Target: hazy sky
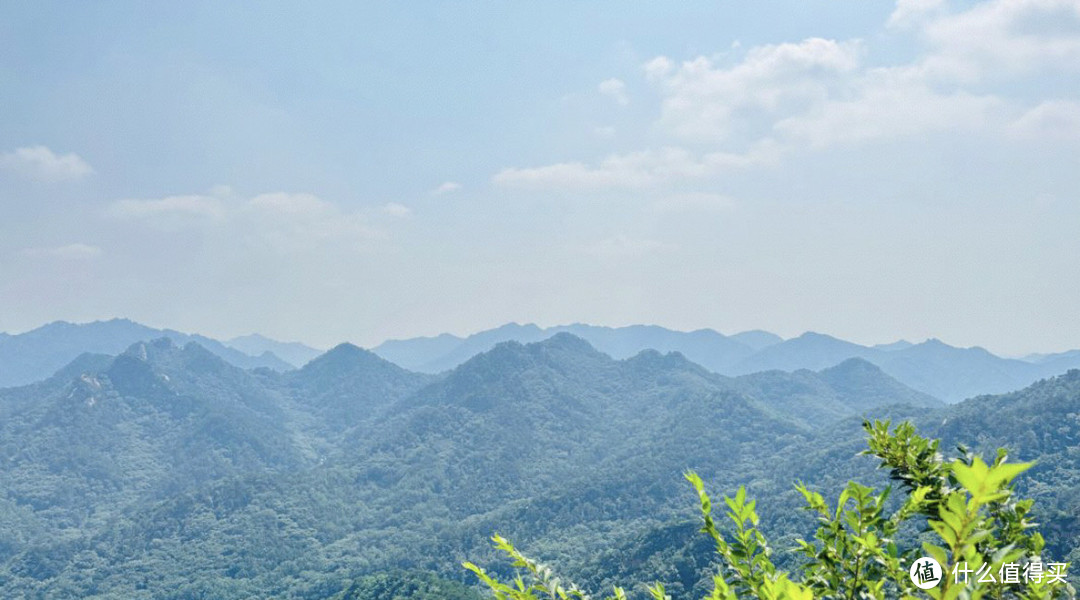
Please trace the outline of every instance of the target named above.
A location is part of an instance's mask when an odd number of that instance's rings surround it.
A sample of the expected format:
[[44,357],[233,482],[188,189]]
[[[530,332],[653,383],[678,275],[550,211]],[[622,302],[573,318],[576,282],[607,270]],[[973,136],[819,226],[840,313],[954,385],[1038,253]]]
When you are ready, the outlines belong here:
[[811,329],[866,343],[930,337],[1010,354],[1080,347],[1080,0],[937,1],[794,0],[782,2],[517,2],[245,3],[7,2],[0,5],[0,331],[19,332],[56,319],[81,321],[122,316],[153,325],[226,337],[254,331],[325,347],[345,339],[369,346],[389,337],[469,332],[507,322],[623,324],[654,323],[680,329],[710,327],[726,333],[761,327],[789,337]]

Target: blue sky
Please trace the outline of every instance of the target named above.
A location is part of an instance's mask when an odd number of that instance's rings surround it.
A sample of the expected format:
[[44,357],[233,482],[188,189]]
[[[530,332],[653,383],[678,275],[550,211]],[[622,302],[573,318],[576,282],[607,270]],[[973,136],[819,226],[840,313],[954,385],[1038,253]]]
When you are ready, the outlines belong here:
[[347,339],[369,346],[389,337],[473,331],[507,322],[655,323],[681,329],[711,327],[727,333],[758,327],[791,336],[812,329],[867,343],[932,337],[1012,354],[1080,347],[1080,174],[1080,3],[1075,0],[904,1],[880,2],[319,3],[287,4],[6,3],[0,10],[0,330],[18,332],[58,318],[79,321],[116,316],[224,337],[253,332],[325,346]]

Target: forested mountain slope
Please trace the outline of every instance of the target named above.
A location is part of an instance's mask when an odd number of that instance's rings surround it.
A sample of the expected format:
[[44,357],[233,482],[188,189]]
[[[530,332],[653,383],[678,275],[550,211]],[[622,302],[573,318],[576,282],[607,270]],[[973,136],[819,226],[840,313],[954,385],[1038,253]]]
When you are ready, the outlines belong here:
[[[86,355],[44,382],[0,391],[0,475],[5,483],[0,504],[0,593],[7,597],[198,598],[296,597],[325,598],[374,586],[384,590],[406,583],[378,579],[377,572],[415,568],[462,580],[461,560],[490,557],[486,540],[495,530],[515,537],[526,549],[589,579],[628,547],[642,560],[622,565],[634,581],[655,578],[649,557],[683,550],[666,545],[695,513],[681,473],[694,467],[722,490],[746,483],[760,496],[763,516],[785,531],[797,532],[805,520],[790,516],[792,477],[821,482],[868,470],[852,456],[861,443],[860,415],[930,416],[926,422],[975,422],[965,405],[945,409],[865,362],[850,361],[825,371],[775,372],[733,379],[714,374],[677,353],[643,352],[620,361],[598,351],[582,339],[563,333],[534,344],[503,343],[438,377],[410,372],[355,346],[341,345],[292,373],[237,369],[195,343],[179,347],[167,340],[136,344],[115,358]],[[1050,415],[1063,428],[1075,399],[1067,379]],[[1050,481],[1066,485],[1069,454],[1063,450]],[[1042,405],[1021,393],[1013,399],[972,401]],[[441,583],[405,579],[409,584],[438,590]]]
[[[1036,521],[1047,542],[1045,561],[1067,561],[1074,566],[1080,559],[1080,437],[1080,370],[1073,370],[1059,377],[1043,380],[1015,393],[973,398],[956,405],[929,410],[908,406],[881,407],[876,415],[897,422],[911,419],[923,435],[942,438],[942,450],[957,456],[956,446],[961,444],[990,460],[998,447],[1010,450],[1010,461],[1033,461],[1037,464],[1017,480],[1019,494],[1035,500]],[[801,509],[804,500],[793,490],[793,481],[802,480],[828,497],[850,480],[881,487],[890,483],[873,458],[857,455],[867,447],[859,419],[847,418],[835,422],[808,439],[782,447],[761,461],[760,469],[769,469],[770,476],[746,479],[751,497],[755,497],[767,531],[777,548],[794,547],[794,536],[808,536],[812,525]],[[706,589],[714,548],[710,539],[698,533],[697,513],[689,509],[682,518],[658,525],[587,560],[578,577],[596,589],[626,580],[648,581],[650,577],[665,581],[676,595],[694,590],[688,597],[699,597]],[[711,487],[718,490],[734,489],[720,481]],[[691,506],[695,499],[688,488],[684,500]]]

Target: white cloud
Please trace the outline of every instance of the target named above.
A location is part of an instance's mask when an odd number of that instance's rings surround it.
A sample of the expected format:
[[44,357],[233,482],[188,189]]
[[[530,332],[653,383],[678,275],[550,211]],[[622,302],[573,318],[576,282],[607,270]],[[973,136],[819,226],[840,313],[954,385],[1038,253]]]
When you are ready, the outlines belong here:
[[617,132],[616,128],[612,126],[597,126],[593,128],[593,132],[596,136],[604,138],[610,138],[615,136]]
[[58,155],[44,145],[35,146],[19,148],[12,152],[0,154],[0,168],[16,173],[24,177],[41,181],[54,182],[80,179],[95,172],[85,160],[73,153]]
[[779,158],[779,148],[770,142],[764,142],[743,153],[713,152],[697,156],[684,148],[672,147],[609,156],[594,167],[581,162],[559,163],[540,167],[503,169],[492,178],[495,184],[504,186],[539,189],[577,189],[632,188],[650,186],[674,180],[705,177],[729,170],[775,163]]
[[929,19],[922,27],[922,35],[932,48],[921,64],[928,76],[949,82],[970,82],[1005,79],[1021,74],[1036,72],[1053,75],[1060,71],[1080,72],[1080,3],[1075,0],[993,0],[974,4],[970,9]]
[[1041,103],[1029,110],[1012,124],[1011,132],[1019,136],[1040,139],[1080,139],[1080,101],[1052,100]]
[[926,70],[917,65],[865,68],[859,62],[861,44],[857,41],[841,42],[811,38],[799,44],[785,44],[752,48],[742,62],[724,69],[703,56],[675,68],[667,61],[661,69],[654,60],[646,66],[664,94],[663,109],[658,124],[673,135],[721,144],[745,142],[770,143],[786,151],[798,148],[820,148],[836,144],[899,137],[937,131],[979,129],[1001,119],[1003,103],[994,95],[969,93],[962,90],[939,92],[927,79]]
[[386,215],[397,218],[406,218],[412,215],[412,210],[408,207],[399,203],[395,203],[391,202],[383,206],[382,211]]
[[643,67],[647,80],[652,81],[659,81],[668,76],[675,67],[673,62],[665,56],[657,56],[644,64]]
[[629,104],[630,100],[626,92],[626,85],[622,80],[615,78],[611,78],[601,82],[597,88],[600,93],[611,98],[620,105],[625,106]]
[[663,98],[659,126],[672,135],[696,141],[724,142],[755,127],[767,127],[771,119],[807,110],[827,98],[831,90],[845,83],[844,76],[859,67],[861,43],[857,41],[840,42],[812,37],[797,44],[789,43],[751,48],[741,62],[728,67],[716,65],[712,59],[702,56],[676,67],[669,58],[659,57],[644,65],[647,77],[657,86]]
[[[839,85],[839,76],[857,68],[861,45],[856,41],[842,43],[814,38],[798,44],[782,44],[751,48],[743,61],[730,67],[717,67],[710,58],[700,57],[677,66],[667,57],[658,57],[645,64],[646,77],[657,86],[663,98],[659,124],[661,129],[674,137],[722,144],[742,133],[752,121],[760,121],[764,133],[770,133],[771,124],[777,119],[820,105],[828,97],[830,86]],[[495,184],[536,188],[632,188],[681,179],[708,177],[727,170],[775,164],[786,149],[769,137],[759,135],[740,151],[724,150],[696,153],[678,146],[611,155],[594,165],[578,162],[567,162],[537,167],[514,167],[503,169],[492,178]]]
[[96,246],[80,243],[74,243],[56,247],[43,247],[27,248],[22,251],[22,254],[29,257],[55,259],[69,261],[78,261],[94,259],[102,254],[101,248]]
[[260,194],[250,199],[247,203],[248,208],[268,215],[289,218],[299,217],[304,218],[323,218],[337,213],[335,207],[311,194],[305,193],[295,193],[276,192]]
[[532,168],[508,168],[495,175],[494,182],[500,185],[540,188],[594,188],[647,186],[674,177],[703,175],[708,168],[685,149],[670,147],[661,150],[611,155],[594,168],[579,162],[556,164]]
[[217,187],[208,195],[171,196],[159,199],[141,200],[128,199],[113,202],[106,211],[112,217],[163,230],[198,229],[206,233],[250,245],[285,251],[309,248],[328,241],[363,242],[381,237],[381,233],[370,227],[362,213],[342,211],[339,207],[312,194],[277,192],[260,194],[248,199],[235,197],[229,188]]
[[460,183],[452,181],[448,181],[441,184],[431,192],[434,195],[441,195],[455,192],[461,189],[463,187]]
[[268,247],[280,251],[290,251],[312,249],[327,242],[363,243],[382,237],[382,234],[369,226],[366,219],[361,213],[341,211],[336,205],[320,199],[311,194],[294,194],[278,192],[258,195],[247,201],[233,218],[233,224],[241,226],[244,238],[249,244]]
[[[1052,137],[1071,137],[1076,114],[1069,102],[1043,102],[1036,107],[1025,106],[1022,100],[1009,98],[1009,91],[994,92],[996,83],[1021,81],[1025,77],[1065,72],[1080,73],[1080,3],[1076,0],[993,0],[976,4],[967,9],[950,12],[944,0],[899,0],[888,24],[915,28],[927,45],[926,52],[911,63],[860,70],[853,74],[847,88],[832,94],[816,108],[775,122],[774,129],[789,143],[822,147],[830,144],[917,135],[937,131],[978,131],[995,134],[1033,132],[1039,128]],[[1051,122],[1063,128],[1053,132],[1047,127]]]
[[107,210],[111,216],[122,219],[137,220],[165,226],[172,228],[192,222],[205,221],[220,221],[225,217],[227,209],[221,197],[210,195],[180,195],[148,200],[126,199],[113,202]]
[[853,84],[851,97],[825,100],[812,111],[790,116],[773,124],[774,131],[786,144],[798,147],[821,148],[840,143],[853,143],[910,136],[941,131],[982,131],[1003,119],[1007,109],[1002,99],[989,95],[978,95],[960,91],[941,93],[931,88],[916,69],[883,68],[867,71]]
[[[644,77],[658,93],[661,107],[654,125],[660,136],[667,136],[666,147],[614,154],[596,162],[580,161],[503,169],[492,178],[497,184],[539,188],[630,188],[677,180],[710,177],[729,170],[775,165],[784,157],[801,152],[814,152],[838,145],[858,145],[944,133],[1056,138],[1077,137],[1077,101],[1070,99],[1029,99],[1040,88],[1031,86],[1031,77],[1073,77],[1080,72],[1080,0],[990,0],[963,7],[944,0],[899,0],[887,24],[901,34],[911,32],[923,46],[915,58],[892,65],[868,65],[865,41],[810,38],[800,42],[762,45],[743,50],[737,45],[723,55],[701,56],[680,63],[661,55],[643,64]],[[620,80],[611,80],[608,92],[617,93],[625,87]]]
[[910,27],[931,17],[941,14],[946,8],[946,0],[898,0],[896,7],[888,19],[887,26],[894,28],[901,28]]

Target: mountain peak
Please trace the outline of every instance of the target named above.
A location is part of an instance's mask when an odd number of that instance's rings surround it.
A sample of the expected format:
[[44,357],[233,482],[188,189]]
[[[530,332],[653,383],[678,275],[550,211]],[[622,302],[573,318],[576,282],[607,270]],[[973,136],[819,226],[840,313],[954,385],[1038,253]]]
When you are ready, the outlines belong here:
[[261,342],[274,341],[269,338],[258,333],[251,333],[246,335],[238,336],[228,340],[229,343],[240,341],[257,341]]
[[872,347],[875,349],[885,351],[889,351],[904,350],[915,345],[911,342],[903,339],[900,339],[890,343],[877,344]]
[[728,337],[749,347],[754,351],[758,351],[770,346],[783,342],[783,338],[770,332],[758,329],[755,329],[734,334]]
[[137,342],[128,347],[121,355],[132,357],[145,362],[149,362],[165,353],[167,353],[177,350],[177,347],[171,338],[167,337],[162,337],[147,341],[143,341]]
[[335,346],[321,355],[315,358],[302,368],[302,370],[309,370],[317,368],[324,368],[330,366],[343,366],[363,361],[369,357],[377,358],[373,354],[354,344],[348,342],[344,342]]
[[541,331],[540,327],[532,323],[522,324],[515,322],[509,322],[491,331],[502,333],[519,333],[523,332],[536,333]]
[[820,374],[835,373],[854,373],[858,372],[867,373],[880,373],[885,376],[883,371],[876,365],[862,358],[857,357],[853,357],[842,361],[836,365],[819,371]]
[[511,340],[496,344],[491,350],[477,354],[454,369],[454,375],[476,371],[485,372],[508,372],[531,368],[543,363],[578,364],[585,358],[599,358],[611,360],[608,356],[598,351],[584,339],[567,332],[561,332],[542,340],[525,344]]
[[653,349],[646,349],[622,362],[636,370],[657,369],[691,370],[704,373],[708,372],[705,368],[691,361],[680,352],[674,351],[663,353]]
[[174,375],[182,372],[205,373],[222,373],[231,370],[240,370],[198,342],[189,341],[181,347],[172,338],[163,337],[144,342],[138,342],[132,345],[124,352],[119,355],[117,359],[134,359],[138,362],[145,363],[152,370],[159,373],[170,373]]
[[407,372],[400,367],[382,358],[370,351],[348,342],[344,342],[313,359],[298,371],[306,377],[337,374],[338,375],[351,372],[377,369]]
[[332,348],[323,355],[359,355],[367,351],[362,348],[349,342],[343,342]]
[[271,360],[267,355],[284,361],[293,367],[298,368],[320,355],[321,351],[300,342],[282,342],[257,333],[236,337],[224,342],[226,346],[251,356],[258,357],[269,364]]
[[569,332],[560,332],[543,341],[534,343],[537,345],[587,352],[596,352],[595,348],[584,339]]
[[853,406],[865,407],[884,404],[905,403],[914,406],[940,406],[941,402],[936,398],[908,387],[888,374],[878,366],[862,358],[854,357],[843,361],[835,366],[818,371],[818,375],[845,398]]
[[838,338],[822,333],[811,331],[806,331],[795,339],[799,340],[814,341],[840,341]]
[[910,352],[928,352],[940,355],[953,353],[957,353],[973,357],[977,356],[985,358],[998,358],[983,348],[978,346],[966,347],[967,348],[950,345],[937,338],[930,338],[921,343],[904,350]]

